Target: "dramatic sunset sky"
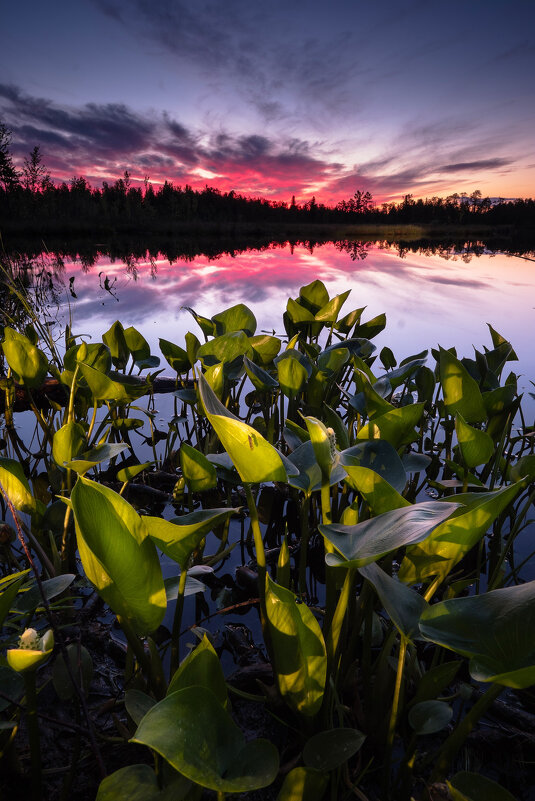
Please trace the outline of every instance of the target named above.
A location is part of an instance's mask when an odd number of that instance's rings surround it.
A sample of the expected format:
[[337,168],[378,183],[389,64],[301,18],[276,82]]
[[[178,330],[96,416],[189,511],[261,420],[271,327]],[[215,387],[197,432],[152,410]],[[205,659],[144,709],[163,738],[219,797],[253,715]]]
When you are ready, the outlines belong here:
[[12,0],[3,4],[0,58],[0,118],[13,132],[12,151],[19,165],[35,145],[40,145],[45,163],[56,180],[83,175],[95,186],[128,170],[136,181],[148,176],[155,185],[166,178],[177,185],[212,186],[241,193],[302,202],[312,196],[329,203],[351,196],[357,188],[370,191],[377,201],[398,199],[408,192],[420,198],[478,189],[485,195],[509,197],[535,196],[535,1],[527,0],[152,0]]

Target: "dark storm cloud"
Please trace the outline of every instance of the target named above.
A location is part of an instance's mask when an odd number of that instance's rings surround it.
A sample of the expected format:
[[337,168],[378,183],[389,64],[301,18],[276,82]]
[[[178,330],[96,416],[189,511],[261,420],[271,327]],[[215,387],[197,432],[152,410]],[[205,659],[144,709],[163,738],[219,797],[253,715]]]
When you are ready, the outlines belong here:
[[0,85],[0,117],[13,132],[13,153],[21,159],[37,144],[41,146],[44,159],[51,169],[54,177],[62,179],[96,167],[109,173],[110,177],[122,171],[124,165],[142,172],[151,171],[155,180],[195,180],[195,175],[188,172],[198,166],[213,171],[228,189],[231,183],[239,190],[241,177],[247,176],[246,185],[264,189],[272,181],[272,192],[281,190],[293,193],[340,170],[341,165],[313,155],[311,143],[294,137],[283,140],[258,134],[243,136],[221,131],[205,134],[191,130],[181,122],[164,113],[160,115],[142,115],[121,104],[86,104],[81,107],[63,107],[42,98],[31,97],[13,85]]

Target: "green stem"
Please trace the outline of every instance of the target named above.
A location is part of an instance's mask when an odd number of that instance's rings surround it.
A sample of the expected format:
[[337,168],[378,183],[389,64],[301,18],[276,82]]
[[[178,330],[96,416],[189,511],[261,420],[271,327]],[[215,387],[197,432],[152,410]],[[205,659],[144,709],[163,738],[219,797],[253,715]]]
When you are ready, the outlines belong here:
[[35,671],[31,670],[22,674],[24,679],[25,685],[27,725],[30,750],[31,766],[31,778],[32,798],[38,801],[41,797],[41,777],[42,765],[40,747],[40,741],[37,712],[36,676]]
[[431,778],[431,782],[440,781],[444,777],[454,756],[459,750],[477,722],[484,714],[500,694],[503,689],[503,685],[493,683],[485,693],[470,710],[461,722],[448,738],[440,750]]
[[309,521],[310,499],[310,495],[306,494],[303,500],[300,515],[300,532],[301,536],[300,547],[299,570],[299,591],[301,595],[305,595],[307,590],[306,577],[308,553],[309,535]]
[[391,769],[391,764],[393,745],[399,711],[402,683],[404,670],[405,658],[408,642],[407,638],[401,635],[395,684],[386,747],[386,768],[384,776],[385,789],[388,787]]
[[179,665],[179,641],[184,603],[184,596],[187,577],[187,571],[185,566],[181,566],[181,571],[173,621],[172,634],[171,660],[170,667],[170,677],[172,678]]

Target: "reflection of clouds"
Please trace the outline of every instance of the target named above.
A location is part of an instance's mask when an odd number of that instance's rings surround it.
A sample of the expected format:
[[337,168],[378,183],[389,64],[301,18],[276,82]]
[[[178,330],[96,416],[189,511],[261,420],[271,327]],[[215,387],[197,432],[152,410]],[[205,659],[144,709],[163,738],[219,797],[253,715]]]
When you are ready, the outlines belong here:
[[[521,359],[522,369],[530,376],[535,375],[535,359],[526,342],[525,331],[533,317],[531,294],[525,290],[530,284],[531,264],[498,256],[482,256],[469,263],[445,261],[442,257],[411,253],[400,259],[394,248],[371,248],[366,261],[352,261],[349,255],[329,244],[316,247],[313,253],[303,246],[262,251],[250,251],[234,257],[223,255],[216,260],[201,257],[190,262],[157,259],[157,277],[152,278],[150,261],[139,259],[136,279],[126,274],[124,265],[99,262],[88,272],[82,272],[79,264],[67,264],[65,276],[74,275],[78,300],[71,300],[75,329],[99,337],[116,320],[138,327],[150,343],[154,353],[158,353],[158,338],[163,337],[181,344],[188,329],[203,338],[197,325],[182,306],[190,306],[207,318],[224,308],[242,302],[250,306],[258,320],[258,330],[283,331],[282,317],[289,296],[296,297],[301,286],[318,278],[324,281],[331,296],[352,289],[341,313],[365,305],[364,321],[384,311],[387,315],[387,328],[376,341],[379,347],[388,344],[399,358],[439,343],[447,347],[456,346],[462,355],[471,355],[472,344],[491,346],[485,325],[487,321],[512,341]],[[119,302],[101,289],[98,276],[99,271],[117,280],[115,286]]]

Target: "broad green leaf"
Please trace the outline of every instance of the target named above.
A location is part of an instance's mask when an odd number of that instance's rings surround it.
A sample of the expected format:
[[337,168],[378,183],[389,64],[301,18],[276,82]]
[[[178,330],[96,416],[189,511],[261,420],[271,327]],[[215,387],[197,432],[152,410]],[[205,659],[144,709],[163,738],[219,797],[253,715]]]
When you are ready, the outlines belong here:
[[64,465],[81,475],[97,465],[115,458],[130,447],[124,443],[102,443],[81,454],[79,458],[66,463]]
[[309,376],[305,367],[297,359],[288,357],[289,358],[281,358],[277,360],[277,373],[278,383],[282,391],[287,397],[292,398],[296,397],[304,388]]
[[347,290],[336,296],[323,305],[315,315],[315,320],[319,322],[330,323],[335,323],[338,317],[339,312],[350,293],[352,290]]
[[15,380],[19,383],[31,388],[42,385],[48,371],[48,360],[45,354],[25,336],[8,326],[4,326],[4,339],[2,346],[6,360],[13,373]]
[[535,480],[535,454],[527,454],[521,457],[515,464],[511,466],[508,475],[512,480],[517,481],[526,476],[530,482]]
[[120,321],[115,321],[107,332],[104,333],[102,337],[104,344],[109,348],[114,366],[121,370],[125,368],[130,355],[130,351],[126,341],[124,329]]
[[267,573],[266,578],[266,614],[274,660],[276,681],[281,695],[293,709],[307,717],[313,717],[321,707],[326,680],[327,660],[325,645],[319,624],[309,608],[303,603],[298,604],[293,593],[273,582]]
[[408,501],[399,494],[389,483],[373,470],[366,467],[345,465],[345,470],[348,476],[345,480],[352,488],[357,490],[365,499],[374,515],[378,515],[388,511],[410,505]]
[[159,343],[160,350],[170,366],[174,370],[179,374],[188,372],[191,366],[188,354],[185,350],[169,341],[164,339],[160,338]]
[[486,412],[489,417],[500,414],[511,408],[515,399],[516,391],[516,387],[510,384],[484,393],[482,395],[483,401],[485,406]]
[[146,394],[149,390],[149,386],[146,381],[140,379],[133,376],[129,376],[111,372],[108,376],[96,369],[85,364],[81,363],[80,368],[81,373],[87,382],[92,395],[95,400],[106,400],[110,401],[128,403]]
[[419,632],[418,626],[421,615],[428,605],[424,598],[416,592],[386,573],[374,562],[358,569],[360,573],[373,585],[387,613],[401,635],[412,641]]
[[250,344],[248,336],[242,331],[237,331],[224,334],[217,337],[202,345],[198,350],[196,355],[202,362],[204,367],[207,368],[220,362],[229,363],[238,357],[246,355],[250,358],[252,357],[252,348]]
[[16,606],[17,610],[21,612],[26,613],[36,610],[39,606],[43,606],[42,593],[47,600],[51,600],[61,594],[71,585],[75,578],[75,574],[63,574],[41,582],[41,588],[36,584],[26,591],[21,593]]
[[355,326],[353,333],[353,337],[362,337],[367,339],[371,339],[378,335],[386,326],[386,315],[383,313],[366,322]]
[[[297,488],[308,494],[321,490],[322,480],[322,476],[311,441],[308,440],[297,447],[291,454],[291,463],[295,470],[290,470],[287,465],[288,483],[292,486]],[[329,478],[329,482],[330,486],[340,483],[346,475],[345,469],[338,464],[332,467]]]
[[254,361],[264,366],[270,365],[279,353],[281,346],[281,342],[277,337],[265,334],[261,334],[250,338],[249,342],[253,350]]
[[9,458],[0,457],[0,481],[9,499],[17,511],[31,515],[44,512],[44,505],[38,500],[33,497],[28,481],[25,476],[22,465],[18,462]]
[[170,521],[160,517],[146,516],[142,518],[150,537],[158,548],[168,556],[179,564],[182,570],[186,568],[190,556],[207,534],[215,527],[223,522],[236,511],[231,508],[199,510],[183,516],[175,518]]
[[200,397],[209,420],[236,468],[243,482],[248,483],[258,483],[270,481],[279,481],[286,482],[287,474],[280,455],[275,448],[271,445],[253,428],[232,415],[220,402],[209,387],[203,376],[199,374],[198,383]]
[[172,677],[166,695],[193,686],[203,687],[210,691],[214,694],[221,706],[226,707],[228,698],[226,682],[220,660],[205,633],[202,640],[197,646],[183,661]]
[[248,307],[243,304],[239,304],[215,315],[211,318],[215,326],[215,332],[217,336],[228,333],[242,331],[249,336],[253,336],[256,332],[257,322],[253,313]]
[[341,451],[349,447],[349,437],[347,429],[339,414],[327,404],[323,404],[324,417],[328,427],[332,428],[335,434],[337,446]]
[[303,307],[304,307],[314,314],[315,314],[329,302],[329,294],[324,284],[321,280],[317,279],[312,282],[301,287],[299,293],[299,300]]
[[458,441],[463,461],[468,468],[473,468],[482,464],[486,464],[491,457],[494,451],[494,444],[491,438],[486,432],[473,427],[467,424],[462,415],[458,413],[455,419],[455,427]]
[[102,343],[87,343],[83,343],[72,347],[66,352],[64,359],[64,366],[66,370],[73,372],[80,361],[106,374],[110,371],[112,364],[110,349]]
[[362,567],[399,548],[423,540],[454,511],[452,505],[429,501],[391,511],[352,526],[344,526],[339,524],[319,525],[319,531],[335,548],[345,561],[342,563],[346,567]]
[[307,740],[303,749],[303,762],[309,767],[324,772],[329,771],[341,766],[359,751],[367,736],[355,728],[337,728],[320,732]]
[[168,786],[160,791],[158,778],[153,770],[149,765],[141,764],[134,764],[120,769],[109,775],[101,782],[97,794],[96,801],[195,801],[189,794],[191,783],[183,777],[178,777]]
[[217,484],[217,476],[215,468],[209,460],[199,451],[183,442],[180,449],[180,462],[183,476],[190,491],[195,492],[204,491],[214,488]]
[[422,615],[419,628],[425,638],[468,658],[470,674],[476,681],[497,683],[514,688],[521,689],[535,684],[535,580],[524,584],[491,591],[478,596],[456,598],[429,606]]
[[244,359],[244,367],[247,374],[256,389],[263,392],[274,391],[278,386],[278,381],[265,370],[257,365],[245,356]]
[[367,375],[363,372],[359,370],[355,370],[355,380],[358,391],[364,393],[366,413],[371,421],[393,410],[395,407],[381,396],[371,384]]
[[480,801],[483,799],[486,801],[518,801],[510,792],[494,781],[482,775],[466,771],[463,771],[456,774],[446,782],[451,795],[452,801]]
[[403,492],[407,480],[405,468],[395,448],[387,440],[376,439],[360,442],[340,453],[340,462],[344,467],[354,465],[371,469],[387,482],[399,493]]
[[366,307],[363,307],[353,310],[347,314],[340,320],[335,324],[335,329],[342,334],[348,334],[353,326],[359,323],[362,314]]
[[453,708],[443,701],[435,700],[429,700],[418,703],[411,707],[408,716],[408,721],[415,734],[421,736],[433,734],[442,730],[450,723],[453,715]]
[[143,691],[135,689],[130,689],[125,691],[125,706],[128,713],[136,725],[137,727],[145,715],[156,703],[155,699]]
[[129,481],[142,472],[147,468],[153,464],[153,462],[146,462],[146,463],[131,465],[127,467],[120,469],[117,473],[117,480],[118,480],[124,483]]
[[494,492],[451,496],[456,501],[465,505],[457,509],[452,516],[434,531],[427,541],[413,547],[408,550],[399,570],[399,577],[404,583],[412,584],[421,582],[431,577],[438,576],[444,579],[465,554],[483,537],[491,524],[515,497],[522,487],[522,481]]
[[273,782],[279,770],[279,760],[276,748],[266,740],[255,740],[246,742],[242,733],[211,691],[201,687],[189,687],[169,695],[150,709],[141,722],[132,741],[149,747],[158,753],[175,769],[192,781],[204,787],[221,792],[235,793],[262,788]]
[[135,327],[131,326],[123,330],[124,337],[127,347],[131,354],[134,362],[146,360],[150,357],[150,346],[146,339],[142,335]]
[[328,775],[312,768],[308,767],[298,767],[292,769],[285,777],[284,781],[277,797],[276,801],[322,801],[323,797],[328,785],[329,779]]
[[424,674],[418,682],[415,696],[411,701],[411,706],[424,701],[436,699],[439,694],[452,683],[460,667],[463,663],[459,660],[455,660],[436,665],[426,672]]
[[320,353],[317,360],[317,365],[320,371],[330,376],[335,374],[348,362],[350,357],[349,350],[341,345],[339,347]]
[[166,595],[158,555],[143,520],[126,500],[110,489],[87,479],[79,477],[72,492],[71,501],[75,522],[79,553],[87,577],[116,615],[128,619],[139,635],[145,635],[158,628],[166,611]]
[[414,441],[419,436],[414,428],[421,420],[424,410],[424,403],[419,403],[393,409],[377,417],[361,428],[357,436],[358,440],[369,439],[383,439],[389,442],[397,449]]
[[323,480],[329,481],[331,470],[335,462],[336,453],[334,432],[326,427],[321,421],[314,417],[310,416],[304,418],[313,448],[316,460],[320,468]]
[[190,312],[200,327],[205,337],[209,336],[213,336],[215,333],[215,325],[212,320],[209,319],[197,314],[193,308],[185,306],[182,308]]
[[469,374],[464,365],[450,352],[440,347],[440,377],[443,389],[445,407],[451,415],[461,414],[468,423],[473,423],[485,421],[487,416],[481,392],[477,383]]
[[52,448],[52,456],[57,465],[63,467],[64,463],[72,461],[82,451],[86,444],[86,433],[84,427],[79,423],[72,421],[67,423],[54,433]]

